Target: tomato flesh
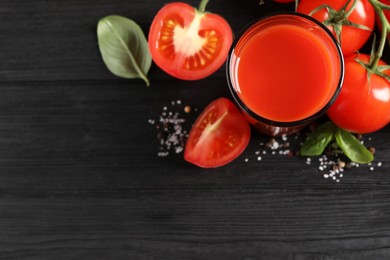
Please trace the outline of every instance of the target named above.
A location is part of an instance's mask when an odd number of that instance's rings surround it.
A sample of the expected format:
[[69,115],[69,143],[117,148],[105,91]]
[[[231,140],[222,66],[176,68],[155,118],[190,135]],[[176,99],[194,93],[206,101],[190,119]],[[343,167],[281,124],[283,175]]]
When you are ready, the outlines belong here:
[[226,59],[232,40],[232,32],[228,23],[220,16],[215,14],[199,12],[198,10],[184,3],[176,2],[165,5],[158,13],[153,20],[148,37],[149,48],[154,62],[163,70],[174,77],[186,80],[195,80],[207,77],[221,67]]
[[[363,25],[371,30],[365,30],[351,26],[343,25],[342,27],[340,43],[344,55],[349,55],[359,50],[367,41],[371,34],[375,24],[375,11],[374,9],[368,0],[357,0],[356,6],[348,18],[349,21],[353,23]],[[346,4],[347,0],[301,0],[298,5],[297,11],[309,15],[313,10],[322,5],[328,5],[338,11]],[[313,14],[312,17],[322,22],[323,22],[330,16],[326,9],[321,9],[321,10]],[[327,27],[337,36],[336,35],[331,25]],[[347,12],[350,8],[353,1],[351,1],[347,8]]]
[[[329,117],[335,124],[344,129],[356,133],[365,134],[379,130],[390,122],[390,81],[373,73],[370,78],[370,84],[368,84],[366,69],[355,60],[356,55],[351,55],[345,58],[345,76],[343,86],[340,93],[335,102],[330,108],[327,113]],[[359,54],[357,58],[366,63],[369,61],[369,55]],[[380,61],[378,65],[385,65],[384,61]],[[390,75],[390,70],[387,70],[386,74]]]
[[225,98],[219,98],[208,105],[200,115],[194,124],[190,132],[186,145],[184,155],[185,160],[200,167],[207,168],[212,168],[222,166],[232,161],[240,155],[248,145],[250,138],[250,128],[249,124],[239,109],[229,100]]

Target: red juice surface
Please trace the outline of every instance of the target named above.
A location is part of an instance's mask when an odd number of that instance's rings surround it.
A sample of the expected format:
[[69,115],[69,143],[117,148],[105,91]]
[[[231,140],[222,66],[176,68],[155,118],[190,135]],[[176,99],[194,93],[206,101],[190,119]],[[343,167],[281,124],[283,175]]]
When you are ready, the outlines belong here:
[[304,119],[321,110],[331,99],[337,87],[340,76],[340,63],[336,46],[330,47],[329,40],[325,41],[321,38],[326,34],[319,36],[313,33],[311,29],[305,28],[292,24],[274,24],[243,37],[245,40],[243,44],[238,43],[234,55],[236,55],[235,89],[239,97],[248,108],[261,117],[280,122],[292,122]]

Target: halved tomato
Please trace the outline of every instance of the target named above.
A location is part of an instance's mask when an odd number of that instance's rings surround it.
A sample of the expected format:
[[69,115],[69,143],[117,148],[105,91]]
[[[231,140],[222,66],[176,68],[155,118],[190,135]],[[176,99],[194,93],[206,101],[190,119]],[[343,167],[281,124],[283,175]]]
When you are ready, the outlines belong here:
[[225,19],[218,15],[204,12],[203,0],[201,3],[202,10],[198,10],[190,5],[180,2],[176,2],[165,5],[156,15],[151,25],[148,38],[149,48],[154,62],[163,70],[174,77],[186,80],[195,80],[205,78],[220,68],[226,59],[233,39],[232,31]]
[[222,166],[232,161],[242,153],[249,143],[251,130],[249,124],[239,109],[229,100],[225,98],[219,98],[208,105],[200,115],[194,124],[190,132],[186,145],[184,155],[185,160],[200,167],[207,168],[212,168]]

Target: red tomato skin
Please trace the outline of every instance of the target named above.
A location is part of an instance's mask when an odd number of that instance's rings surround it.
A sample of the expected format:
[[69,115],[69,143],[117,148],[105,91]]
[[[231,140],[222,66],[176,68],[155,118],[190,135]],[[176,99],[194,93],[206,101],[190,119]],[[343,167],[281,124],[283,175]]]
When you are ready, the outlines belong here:
[[[233,34],[230,26],[224,18],[216,14],[207,12],[202,14],[195,8],[187,4],[180,2],[174,2],[166,5],[158,11],[151,25],[148,37],[149,48],[154,62],[164,71],[174,77],[185,80],[196,80],[204,78],[210,75],[220,68],[224,63],[233,40]],[[213,53],[208,53],[203,49],[202,55],[188,55],[182,52],[178,52],[173,40],[173,28],[178,26],[184,29],[188,29],[196,16],[200,19],[199,30],[194,37],[200,36],[205,37],[206,32],[214,31],[216,43],[211,43],[214,48]],[[195,67],[194,63],[201,64],[201,57],[206,64]],[[169,27],[168,21],[174,21],[174,26]],[[185,67],[190,63],[190,68]],[[164,41],[163,37],[169,37]],[[191,42],[191,38],[189,38],[188,42]],[[210,44],[205,47],[210,48]]]
[[[198,117],[191,130],[185,148],[184,155],[184,159],[188,162],[203,168],[213,168],[225,165],[237,158],[245,149],[249,143],[251,131],[249,124],[241,112],[233,102],[225,98],[219,98],[208,105]],[[219,121],[218,126],[213,124]]]
[[[374,9],[368,0],[358,0],[355,9],[348,18],[348,20],[354,23],[364,25],[372,30],[365,30],[349,26],[343,26],[341,34],[341,46],[343,54],[346,56],[359,50],[367,41],[371,34],[375,24],[375,11]],[[339,11],[348,0],[301,0],[296,11],[306,14],[310,14],[313,10],[319,6],[326,4]],[[322,9],[311,16],[313,17],[323,23],[329,16],[328,12],[324,9]],[[336,36],[331,26],[327,26],[333,33]],[[349,6],[351,6],[352,0]]]
[[[377,131],[387,125],[390,121],[390,82],[378,75],[372,74],[370,78],[370,86],[368,83],[366,69],[355,61],[356,56],[366,64],[369,59],[369,55],[363,54],[351,55],[345,58],[345,76],[343,85],[340,93],[338,97],[327,113],[330,119],[338,126],[350,132],[361,134],[365,134]],[[379,65],[385,65],[384,61],[380,61]],[[387,70],[386,74],[390,74],[390,70]]]

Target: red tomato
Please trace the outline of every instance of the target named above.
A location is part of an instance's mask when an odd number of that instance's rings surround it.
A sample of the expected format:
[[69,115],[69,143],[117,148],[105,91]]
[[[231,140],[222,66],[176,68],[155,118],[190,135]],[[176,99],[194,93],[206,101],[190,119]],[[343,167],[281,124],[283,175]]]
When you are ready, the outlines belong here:
[[[346,25],[342,25],[341,38],[341,47],[344,55],[349,55],[359,50],[366,42],[370,36],[374,27],[375,21],[375,10],[368,0],[357,0],[356,6],[349,17],[348,20],[353,23],[365,26],[372,30],[366,30]],[[330,6],[336,10],[340,10],[348,0],[301,0],[298,6],[297,11],[302,13],[309,14],[318,7],[325,4]],[[311,16],[322,22],[323,22],[330,16],[326,9],[322,9]],[[335,34],[333,28],[329,24],[328,28]],[[350,8],[353,1],[351,1],[347,9],[347,12]]]
[[225,61],[233,39],[232,31],[225,19],[218,15],[199,11],[191,6],[180,2],[175,2],[166,5],[157,13],[151,25],[148,38],[149,47],[154,62],[163,70],[174,77],[186,80],[195,80],[205,78],[217,70]]
[[[330,108],[327,113],[331,120],[340,127],[351,132],[363,134],[373,132],[387,125],[390,121],[390,82],[376,74],[372,74],[370,78],[370,84],[368,84],[366,69],[355,60],[356,55],[351,55],[345,58],[345,79],[340,93],[335,102]],[[356,57],[366,63],[369,61],[369,55],[364,54],[360,54]],[[380,61],[378,65],[385,65],[384,61]],[[390,69],[385,72],[390,75]]]
[[242,153],[249,143],[251,130],[249,124],[239,109],[229,100],[225,98],[219,98],[208,105],[200,115],[194,124],[190,132],[186,145],[184,155],[185,160],[191,163],[204,168],[210,168],[222,166],[230,162],[236,158]]

